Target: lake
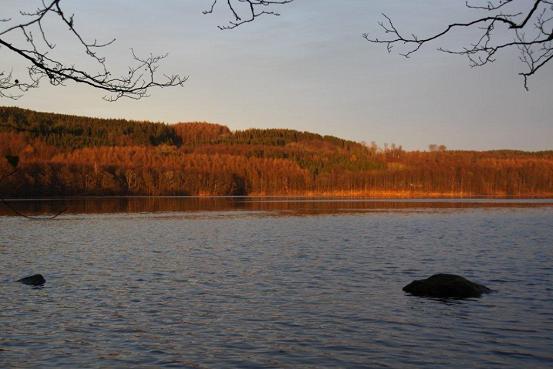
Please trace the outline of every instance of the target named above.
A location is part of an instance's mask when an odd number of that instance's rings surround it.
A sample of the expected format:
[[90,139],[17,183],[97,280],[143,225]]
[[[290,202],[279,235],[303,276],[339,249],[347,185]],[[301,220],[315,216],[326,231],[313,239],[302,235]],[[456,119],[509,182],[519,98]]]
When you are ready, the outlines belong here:
[[[8,202],[17,210],[40,218],[64,210],[57,219],[36,221],[13,215],[7,207],[0,210],[0,368],[157,368],[552,368],[553,362],[553,200],[380,200],[247,198],[84,198]],[[403,285],[439,272],[457,273],[492,288],[495,292],[477,299],[443,300],[410,296],[402,291]],[[43,288],[33,288],[12,281],[34,273],[42,273],[47,281]]]

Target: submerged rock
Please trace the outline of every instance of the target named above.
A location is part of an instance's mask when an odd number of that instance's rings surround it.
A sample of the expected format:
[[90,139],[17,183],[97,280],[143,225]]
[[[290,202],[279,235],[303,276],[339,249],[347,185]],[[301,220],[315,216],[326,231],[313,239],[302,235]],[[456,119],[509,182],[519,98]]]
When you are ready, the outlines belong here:
[[44,277],[40,274],[36,274],[31,276],[29,276],[18,280],[16,281],[27,285],[38,286],[44,285],[46,281]]
[[482,285],[469,281],[463,277],[451,274],[437,274],[423,280],[415,280],[403,288],[404,291],[416,296],[420,296],[444,298],[462,298],[479,297],[484,293],[488,293],[492,290]]

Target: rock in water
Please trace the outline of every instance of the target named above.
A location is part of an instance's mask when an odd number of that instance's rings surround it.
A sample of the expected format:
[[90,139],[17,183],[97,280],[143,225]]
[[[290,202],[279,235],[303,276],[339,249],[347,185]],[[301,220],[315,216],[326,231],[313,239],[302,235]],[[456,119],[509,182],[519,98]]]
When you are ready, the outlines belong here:
[[444,298],[462,298],[479,297],[484,293],[488,293],[492,291],[484,286],[470,281],[460,276],[449,274],[437,274],[423,280],[415,280],[403,288],[404,291],[416,296],[420,296]]
[[27,285],[38,286],[44,285],[46,281],[44,277],[40,274],[36,274],[31,276],[29,276],[18,280],[16,281]]

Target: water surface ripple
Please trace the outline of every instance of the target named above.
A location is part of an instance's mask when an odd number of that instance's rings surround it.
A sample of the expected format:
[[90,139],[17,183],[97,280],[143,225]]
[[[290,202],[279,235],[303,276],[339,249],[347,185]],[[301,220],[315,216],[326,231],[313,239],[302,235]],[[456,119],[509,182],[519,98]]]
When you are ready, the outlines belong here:
[[[553,364],[553,213],[552,207],[434,209],[429,207],[420,211],[385,211],[325,213],[304,216],[266,211],[233,211],[137,213],[66,214],[53,221],[31,221],[18,217],[0,216],[0,368],[157,368],[551,368]],[[412,280],[440,272],[458,273],[498,291],[479,299],[445,301],[413,297],[402,292],[401,288]],[[44,288],[32,288],[11,281],[38,271],[48,279]]]

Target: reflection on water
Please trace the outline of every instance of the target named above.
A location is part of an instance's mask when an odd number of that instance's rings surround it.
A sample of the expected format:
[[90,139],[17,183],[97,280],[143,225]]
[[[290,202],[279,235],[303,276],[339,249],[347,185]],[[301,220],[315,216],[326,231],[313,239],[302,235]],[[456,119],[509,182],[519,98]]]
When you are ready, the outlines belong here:
[[[549,199],[536,200],[532,199],[525,200],[493,199],[430,199],[400,200],[348,199],[279,198],[225,197],[89,197],[85,198],[24,200],[10,200],[9,205],[22,213],[32,215],[55,214],[63,210],[67,214],[137,213],[228,211],[257,211],[299,214],[315,214],[348,213],[370,211],[383,211],[429,209],[508,208],[553,207],[553,200]],[[14,212],[5,206],[0,206],[0,215],[14,215]]]
[[[553,209],[550,202],[498,201],[329,201],[266,199],[145,199],[112,198],[17,203],[18,208],[31,212],[56,212],[60,206],[68,206],[68,213],[53,221],[38,222],[15,216],[0,216],[0,368],[291,368],[503,369],[512,368],[550,369],[553,365]],[[402,291],[404,284],[440,272],[455,272],[498,291],[477,299],[447,301],[410,296]],[[42,273],[48,282],[37,290],[13,281],[34,273]]]

